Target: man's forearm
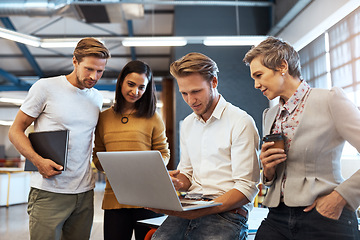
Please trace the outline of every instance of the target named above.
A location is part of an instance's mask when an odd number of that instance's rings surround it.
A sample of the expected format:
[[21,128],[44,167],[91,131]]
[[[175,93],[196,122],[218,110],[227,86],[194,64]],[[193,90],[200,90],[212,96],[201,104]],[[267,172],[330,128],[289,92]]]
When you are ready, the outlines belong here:
[[38,159],[41,158],[33,149],[29,139],[28,138],[23,132],[17,132],[10,130],[9,133],[9,139],[11,142],[19,152],[21,154],[35,164]]
[[243,193],[236,189],[231,189],[231,190],[222,195],[215,199],[215,201],[223,203],[222,204],[222,205],[217,207],[219,212],[223,212],[239,208],[244,205],[250,202]]

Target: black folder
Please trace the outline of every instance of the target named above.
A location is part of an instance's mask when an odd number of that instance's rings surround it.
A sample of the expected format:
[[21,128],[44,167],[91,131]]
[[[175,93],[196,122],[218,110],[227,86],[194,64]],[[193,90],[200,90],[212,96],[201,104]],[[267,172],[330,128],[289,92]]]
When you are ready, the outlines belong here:
[[[41,157],[49,159],[62,166],[63,166],[63,170],[66,170],[67,156],[68,151],[69,131],[67,130],[59,130],[57,131],[51,131],[33,132],[28,135],[29,139],[35,152],[39,154]],[[33,164],[30,160],[26,159],[24,171],[39,171]]]

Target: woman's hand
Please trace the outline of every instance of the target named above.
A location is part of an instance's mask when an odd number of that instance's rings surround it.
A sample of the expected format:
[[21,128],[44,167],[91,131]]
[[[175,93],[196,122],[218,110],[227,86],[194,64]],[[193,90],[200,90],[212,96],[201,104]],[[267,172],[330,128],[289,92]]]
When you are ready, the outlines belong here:
[[312,210],[314,208],[316,208],[317,212],[323,216],[332,219],[337,220],[339,219],[341,214],[342,214],[343,209],[347,203],[345,199],[337,192],[334,189],[334,191],[327,195],[317,198],[313,204],[309,206],[304,209],[304,212],[308,212]]
[[263,173],[265,177],[268,181],[270,181],[274,178],[276,167],[279,164],[285,161],[287,157],[284,150],[280,148],[271,148],[274,144],[274,142],[265,142],[262,146],[261,150],[260,159],[263,166]]

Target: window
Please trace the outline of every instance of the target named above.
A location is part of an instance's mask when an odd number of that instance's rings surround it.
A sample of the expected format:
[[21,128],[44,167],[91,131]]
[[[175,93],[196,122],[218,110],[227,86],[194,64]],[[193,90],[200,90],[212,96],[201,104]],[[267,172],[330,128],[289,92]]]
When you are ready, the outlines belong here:
[[[344,19],[332,27],[325,33],[320,36],[300,51],[299,52],[301,60],[302,70],[304,80],[308,82],[311,87],[330,89],[333,86],[341,87],[346,93],[349,99],[360,109],[360,7]],[[350,161],[354,164],[354,160],[359,160],[355,162],[360,162],[360,155],[357,150],[348,143],[346,143],[343,151],[342,162]],[[353,170],[358,170],[354,166]]]
[[325,34],[324,33],[307,46],[300,51],[299,53],[301,57],[302,75],[304,79],[311,87],[322,88],[326,88],[326,89],[330,88],[329,81],[328,82],[329,75],[328,62],[327,60],[328,56],[328,52],[326,48],[325,39]]

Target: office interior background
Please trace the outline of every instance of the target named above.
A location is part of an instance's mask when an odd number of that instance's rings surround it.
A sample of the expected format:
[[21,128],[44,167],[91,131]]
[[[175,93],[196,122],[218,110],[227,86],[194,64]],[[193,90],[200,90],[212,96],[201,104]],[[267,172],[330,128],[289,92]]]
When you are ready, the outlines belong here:
[[[169,74],[169,63],[192,51],[204,53],[217,62],[219,69],[219,91],[226,100],[245,110],[254,118],[260,134],[262,130],[261,121],[263,110],[274,103],[267,100],[254,86],[248,67],[241,61],[250,47],[269,35],[280,37],[292,44],[300,53],[303,77],[312,87],[327,88],[334,86],[342,87],[353,102],[360,108],[360,0],[296,0],[206,1],[118,0],[0,0],[0,167],[19,167],[22,163],[19,153],[13,148],[7,137],[7,132],[30,86],[40,78],[69,74],[72,70],[72,52],[78,40],[89,36],[99,38],[109,49],[112,56],[107,65],[104,75],[95,87],[100,90],[104,97],[104,109],[113,105],[116,79],[123,66],[130,60],[138,59],[147,62],[151,67],[154,73],[158,95],[158,110],[162,114],[166,127],[171,150],[171,158],[168,168],[175,169],[179,159],[179,131],[180,123],[191,111],[178,92],[176,82]],[[357,150],[346,144],[343,156],[343,173],[346,178],[360,167],[360,157]],[[0,206],[6,205],[7,174],[0,179]],[[149,45],[157,46],[140,46],[143,39]],[[155,39],[168,42],[154,43]],[[216,43],[210,40],[221,40]]]

